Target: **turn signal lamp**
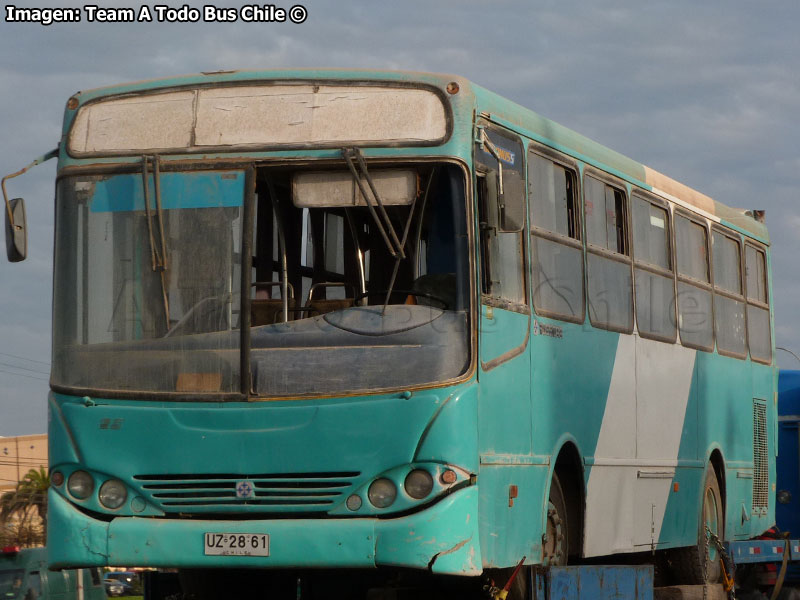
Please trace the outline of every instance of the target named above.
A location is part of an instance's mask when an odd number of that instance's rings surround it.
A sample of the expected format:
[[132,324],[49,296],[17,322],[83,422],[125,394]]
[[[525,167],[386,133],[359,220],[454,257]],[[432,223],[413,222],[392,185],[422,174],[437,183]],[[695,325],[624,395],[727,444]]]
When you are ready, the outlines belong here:
[[440,481],[444,484],[449,485],[455,483],[457,480],[457,476],[455,472],[449,469],[445,469],[442,473],[440,477]]

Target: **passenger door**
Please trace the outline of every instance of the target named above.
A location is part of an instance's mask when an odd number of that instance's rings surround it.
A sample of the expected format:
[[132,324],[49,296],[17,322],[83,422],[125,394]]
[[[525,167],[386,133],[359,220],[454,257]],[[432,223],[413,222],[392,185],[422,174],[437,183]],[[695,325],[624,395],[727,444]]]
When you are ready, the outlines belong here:
[[519,138],[506,130],[483,121],[478,124],[475,152],[476,175],[475,179],[479,233],[481,312],[479,323],[480,392],[479,429],[481,460],[490,464],[512,464],[518,461],[512,457],[531,454],[531,428],[529,382],[530,357],[526,352],[529,340],[530,310],[527,299],[525,258],[526,250],[524,235],[526,214],[523,148]]

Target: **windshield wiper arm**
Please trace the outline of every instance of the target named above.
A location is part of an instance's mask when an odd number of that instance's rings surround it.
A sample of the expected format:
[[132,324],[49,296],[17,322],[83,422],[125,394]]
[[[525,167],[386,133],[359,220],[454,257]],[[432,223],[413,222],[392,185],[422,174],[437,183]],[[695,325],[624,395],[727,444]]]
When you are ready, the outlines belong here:
[[276,191],[271,179],[267,176],[266,181],[271,202],[274,218],[277,226],[281,267],[280,275],[283,321],[288,324],[288,280],[287,253],[284,228]]
[[[395,259],[399,255],[401,259],[406,257],[402,245],[395,232],[394,228],[374,183],[368,172],[365,161],[359,147],[342,148],[342,153],[345,160],[372,216],[383,238],[389,252]],[[374,200],[381,212],[379,216],[366,189],[359,173],[353,161],[354,156],[357,161],[358,165],[372,192]],[[387,235],[386,228],[391,236],[391,241]],[[385,223],[385,227],[381,219],[381,215]]]
[[148,232],[149,245],[151,253],[151,267],[154,272],[159,272],[160,277],[166,325],[166,330],[170,331],[170,319],[169,300],[167,292],[166,279],[167,262],[163,220],[163,214],[161,202],[160,171],[160,159],[157,155],[152,157],[154,165],[155,208],[158,222],[160,246],[156,247],[153,230],[150,202],[148,164],[149,158],[145,154],[142,158],[143,187],[145,210]]
[[[382,310],[382,314],[384,314],[390,298],[394,285],[400,262],[402,257],[396,255],[393,270]],[[401,249],[405,246],[414,214],[417,201],[416,195],[410,207],[408,218],[404,230],[401,245]],[[424,193],[423,206],[423,211],[429,193],[436,168],[432,167]]]

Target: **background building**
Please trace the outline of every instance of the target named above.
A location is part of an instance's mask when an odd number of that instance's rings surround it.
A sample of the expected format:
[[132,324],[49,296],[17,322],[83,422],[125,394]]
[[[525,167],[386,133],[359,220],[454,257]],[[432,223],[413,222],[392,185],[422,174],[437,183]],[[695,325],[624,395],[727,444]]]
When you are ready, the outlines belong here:
[[18,481],[31,469],[47,468],[48,461],[47,444],[47,434],[35,434],[12,437],[0,437],[0,494],[14,489]]

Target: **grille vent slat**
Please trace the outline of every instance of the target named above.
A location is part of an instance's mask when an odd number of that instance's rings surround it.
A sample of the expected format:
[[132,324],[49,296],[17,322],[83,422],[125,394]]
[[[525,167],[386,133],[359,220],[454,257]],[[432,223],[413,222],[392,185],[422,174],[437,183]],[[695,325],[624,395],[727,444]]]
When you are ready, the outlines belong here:
[[[300,509],[305,512],[324,511],[342,500],[344,496],[354,485],[354,479],[361,474],[356,471],[337,472],[249,474],[217,473],[195,474],[157,474],[137,475],[133,478],[140,483],[142,490],[150,497],[151,501],[167,512],[179,510],[181,514],[214,512],[219,510],[242,512],[295,512]],[[253,495],[248,498],[237,498],[236,493],[236,483],[249,480],[253,487]]]
[[754,402],[753,415],[753,451],[754,461],[753,484],[753,509],[767,508],[768,504],[769,478],[768,467],[768,447],[766,415],[766,405],[760,402]]

